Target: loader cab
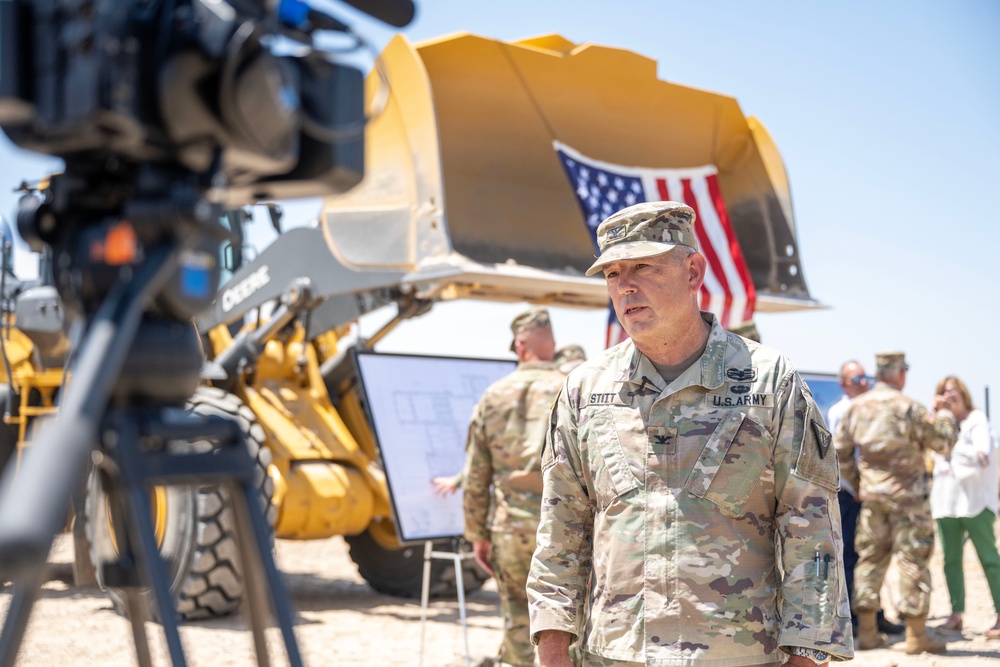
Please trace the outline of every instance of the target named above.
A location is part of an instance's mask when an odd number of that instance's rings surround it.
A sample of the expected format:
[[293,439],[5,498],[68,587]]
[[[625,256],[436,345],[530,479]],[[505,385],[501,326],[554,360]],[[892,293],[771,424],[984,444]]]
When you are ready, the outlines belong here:
[[250,211],[246,208],[228,210],[221,216],[220,221],[223,226],[231,234],[231,239],[220,246],[220,264],[221,268],[220,287],[228,282],[236,271],[244,264],[247,249],[246,240],[245,226],[252,218]]
[[[230,240],[224,243],[220,249],[220,265],[222,269],[220,280],[220,287],[228,282],[241,267],[255,259],[258,254],[258,249],[250,240],[248,232],[248,225],[253,224],[255,208],[250,206],[228,210],[220,217],[220,222],[225,229],[229,231],[231,236]],[[267,212],[271,227],[277,236],[282,235],[282,219],[284,214],[281,206],[274,202],[262,202],[256,206],[264,208]]]
[[[256,254],[252,246],[248,243],[247,230],[247,225],[253,222],[253,210],[250,206],[227,210],[220,218],[220,223],[230,234],[230,239],[221,245],[219,252],[219,260],[221,269],[219,285],[219,290],[230,281],[235,273],[245,264],[253,259]],[[244,322],[238,320],[229,324],[228,328],[231,335],[235,336]]]

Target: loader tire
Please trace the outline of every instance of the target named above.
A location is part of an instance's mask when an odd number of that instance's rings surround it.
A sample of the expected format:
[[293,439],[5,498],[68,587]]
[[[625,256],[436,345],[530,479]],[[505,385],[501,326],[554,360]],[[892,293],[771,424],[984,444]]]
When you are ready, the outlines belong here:
[[[156,487],[153,500],[163,510],[154,510],[154,523],[161,552],[166,558],[171,593],[180,617],[185,620],[197,620],[228,615],[238,608],[244,591],[244,583],[236,539],[235,519],[227,490],[217,485]],[[264,506],[268,524],[273,527],[277,511],[272,502],[274,484],[267,471],[271,458],[270,452],[264,445],[264,433],[252,412],[235,396],[212,387],[199,387],[187,407],[196,414],[225,416],[236,419],[243,429],[248,447],[256,462],[255,482]],[[114,555],[116,547],[112,539],[105,492],[101,487],[99,472],[91,476],[87,500],[87,527],[92,546],[92,562],[99,563]],[[97,581],[110,597],[117,612],[124,613],[124,590],[105,585],[105,572],[97,566]],[[207,451],[216,445],[208,440],[172,444],[178,452]],[[154,617],[159,617],[152,592],[144,589],[148,611]],[[268,540],[267,548],[274,549],[273,531]]]
[[[344,537],[349,546],[350,557],[357,566],[359,573],[373,590],[384,594],[406,598],[420,598],[422,590],[424,557],[424,544],[408,545],[398,548],[383,547],[370,527],[365,533]],[[455,571],[453,561],[433,558],[431,565],[429,597],[449,597],[457,595]],[[467,594],[479,589],[491,577],[479,567],[471,557],[463,561],[463,572],[464,590]],[[452,541],[440,541],[433,544],[436,551],[454,551],[456,547]],[[458,542],[458,548],[468,552],[472,547],[463,540]]]

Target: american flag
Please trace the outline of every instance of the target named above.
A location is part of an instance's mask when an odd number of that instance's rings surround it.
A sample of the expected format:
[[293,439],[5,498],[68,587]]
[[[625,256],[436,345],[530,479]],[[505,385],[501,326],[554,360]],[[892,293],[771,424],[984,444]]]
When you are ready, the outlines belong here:
[[[683,169],[651,169],[628,167],[599,161],[585,156],[557,140],[554,145],[567,175],[573,187],[596,248],[596,229],[602,221],[619,210],[644,201],[679,201],[691,206],[696,214],[695,231],[701,252],[707,259],[708,268],[701,292],[700,309],[713,312],[724,328],[732,328],[752,320],[755,303],[755,291],[749,271],[732,228],[718,184],[717,169],[712,165]],[[610,347],[626,339],[627,335],[619,323],[612,307],[610,311],[606,345]]]

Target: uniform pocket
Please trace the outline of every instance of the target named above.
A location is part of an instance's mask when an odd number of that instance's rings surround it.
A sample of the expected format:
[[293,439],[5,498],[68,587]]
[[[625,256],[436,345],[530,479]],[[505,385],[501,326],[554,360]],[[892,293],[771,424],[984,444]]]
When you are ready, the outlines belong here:
[[803,438],[799,448],[794,474],[834,492],[838,491],[840,486],[839,467],[836,451],[832,445],[832,437],[814,403],[810,402],[804,429]]
[[807,640],[827,643],[831,641],[834,629],[841,626],[842,622],[837,621],[832,617],[846,618],[850,617],[850,607],[846,587],[841,588],[840,565],[835,554],[842,553],[843,546],[840,540],[840,526],[831,522],[825,526],[834,537],[834,554],[816,552],[816,560],[806,564],[806,574],[804,586],[803,606],[808,615],[799,630],[798,635]]
[[[835,613],[840,616],[839,609],[833,609],[833,604],[830,592],[833,587],[839,586],[839,579],[836,574],[837,567],[836,562],[830,563],[824,563],[820,564],[821,574],[810,574],[806,584],[807,588],[804,600],[805,607],[811,615],[810,620],[812,624],[801,627],[798,633],[799,637],[813,641],[826,642],[831,642],[834,626],[830,616]],[[822,574],[823,568],[832,569],[831,577],[824,579]]]
[[594,485],[597,497],[598,506],[603,509],[616,499],[637,488],[639,483],[631,469],[626,455],[621,443],[614,418],[608,411],[602,410],[600,414],[594,416],[588,423],[587,427],[590,432],[585,440],[599,445],[589,451],[590,466],[594,473]]
[[741,515],[743,508],[753,489],[760,480],[770,461],[773,439],[764,427],[742,412],[732,411],[719,424],[704,447],[687,480],[685,488],[693,495],[710,501],[727,514],[735,517]]

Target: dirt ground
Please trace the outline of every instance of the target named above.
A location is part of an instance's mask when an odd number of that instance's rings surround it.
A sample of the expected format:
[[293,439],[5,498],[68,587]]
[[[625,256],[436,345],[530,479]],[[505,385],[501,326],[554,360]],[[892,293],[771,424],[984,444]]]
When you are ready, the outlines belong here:
[[[420,602],[379,595],[367,587],[349,558],[342,538],[319,541],[297,542],[278,540],[277,563],[286,574],[297,611],[296,634],[306,665],[444,667],[465,665],[465,647],[456,600],[431,601],[426,624],[422,627]],[[100,665],[106,667],[136,664],[128,623],[111,609],[110,601],[96,588],[72,588],[70,538],[60,536],[51,554],[52,574],[35,606],[18,664],[36,666]],[[949,633],[949,654],[941,656],[905,656],[902,637],[892,637],[890,648],[859,653],[853,664],[868,667],[981,667],[1000,665],[1000,640],[985,640],[980,633],[992,624],[994,611],[984,576],[970,544],[966,552],[967,604],[964,633]],[[239,666],[255,664],[251,636],[240,616],[184,626],[180,629],[188,663],[195,666]],[[473,664],[496,651],[501,635],[497,592],[491,582],[467,597],[468,641]],[[930,625],[939,625],[951,611],[941,569],[940,550],[936,550],[932,568],[934,579]],[[146,624],[157,666],[170,664],[158,625]],[[276,632],[270,635],[273,664],[287,664]],[[0,590],[0,613],[5,614],[10,598],[10,587]],[[891,594],[884,603],[891,618],[894,614]],[[425,648],[421,661],[421,631],[426,631]],[[896,577],[891,569],[889,579],[895,589]]]

